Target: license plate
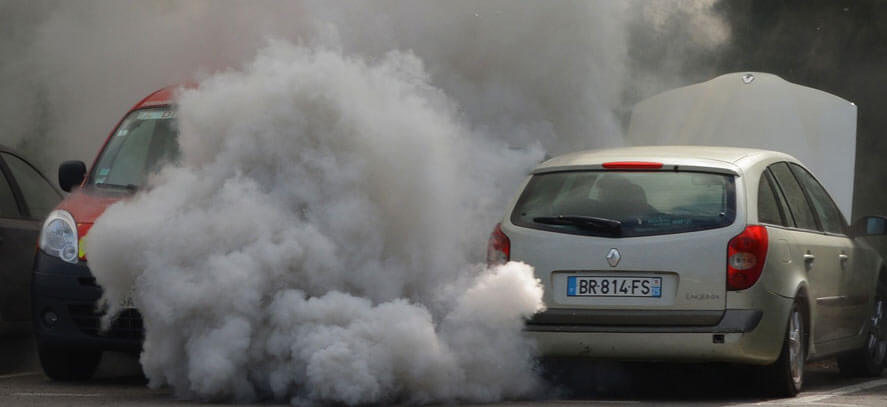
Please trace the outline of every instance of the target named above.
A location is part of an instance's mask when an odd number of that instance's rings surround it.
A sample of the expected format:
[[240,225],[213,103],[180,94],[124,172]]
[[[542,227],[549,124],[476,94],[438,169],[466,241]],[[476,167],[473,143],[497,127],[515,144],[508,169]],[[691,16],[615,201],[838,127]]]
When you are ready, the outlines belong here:
[[122,299],[121,299],[119,304],[121,308],[128,309],[132,309],[136,308],[132,296],[127,296]]
[[567,296],[596,296],[619,297],[661,297],[661,277],[639,277],[569,276],[567,283]]

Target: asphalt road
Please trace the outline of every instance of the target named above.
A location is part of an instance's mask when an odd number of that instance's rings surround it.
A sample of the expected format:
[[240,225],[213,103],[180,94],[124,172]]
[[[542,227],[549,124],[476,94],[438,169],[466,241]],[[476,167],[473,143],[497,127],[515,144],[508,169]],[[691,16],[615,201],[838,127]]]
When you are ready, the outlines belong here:
[[[649,365],[609,363],[556,365],[550,367],[558,386],[554,393],[541,400],[497,403],[502,406],[652,406],[829,406],[834,407],[887,406],[887,377],[863,379],[850,379],[840,376],[834,362],[829,360],[808,365],[808,374],[804,392],[793,399],[762,399],[754,393],[755,371],[748,369],[698,365]],[[96,378],[88,383],[58,383],[50,381],[41,373],[28,338],[0,341],[0,406],[192,406],[205,404],[200,402],[176,400],[169,389],[151,390],[147,388],[136,358],[122,354],[106,353]]]

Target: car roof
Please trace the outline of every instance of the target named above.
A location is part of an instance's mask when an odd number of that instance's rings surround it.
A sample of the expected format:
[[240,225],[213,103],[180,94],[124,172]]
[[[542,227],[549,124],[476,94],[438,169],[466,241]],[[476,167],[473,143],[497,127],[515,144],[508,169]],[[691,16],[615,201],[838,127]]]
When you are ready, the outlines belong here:
[[197,87],[197,84],[192,82],[187,82],[187,83],[171,85],[155,91],[134,105],[131,110],[135,110],[148,107],[154,107],[158,106],[169,105],[173,103],[178,92],[182,89],[193,89]]
[[18,156],[18,157],[23,159],[33,166],[33,165],[32,161],[28,158],[25,157],[25,156],[15,149],[6,145],[2,144],[0,144],[0,151],[12,154]]
[[766,150],[745,148],[706,146],[642,146],[580,151],[559,156],[543,162],[532,172],[539,173],[581,169],[601,169],[603,164],[609,162],[654,162],[661,163],[668,167],[673,167],[721,170],[726,173],[741,174],[743,168],[754,162],[769,158],[788,161],[797,162],[792,156],[783,153]]

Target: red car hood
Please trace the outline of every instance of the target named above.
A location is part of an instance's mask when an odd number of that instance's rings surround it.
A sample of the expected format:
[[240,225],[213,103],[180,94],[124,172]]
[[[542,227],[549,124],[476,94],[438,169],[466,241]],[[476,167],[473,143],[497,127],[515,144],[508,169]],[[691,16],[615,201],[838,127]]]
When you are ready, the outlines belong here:
[[95,221],[105,210],[109,206],[113,203],[132,195],[118,191],[106,191],[93,188],[80,188],[70,194],[58,205],[58,209],[68,211],[74,219],[77,228],[79,253],[78,256],[81,260],[86,260],[86,242],[84,239]]
[[130,195],[118,192],[107,192],[91,188],[87,189],[81,188],[70,194],[59,204],[58,209],[65,210],[71,214],[78,225],[83,224],[92,224],[105,210],[110,205]]

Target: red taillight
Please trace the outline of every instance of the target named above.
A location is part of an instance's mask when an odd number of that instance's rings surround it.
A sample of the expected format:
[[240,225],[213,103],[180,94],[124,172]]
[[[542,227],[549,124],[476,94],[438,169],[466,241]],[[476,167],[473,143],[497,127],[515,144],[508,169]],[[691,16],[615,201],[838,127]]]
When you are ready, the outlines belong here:
[[730,240],[728,245],[727,262],[727,289],[733,291],[747,289],[757,282],[761,274],[766,258],[768,247],[768,237],[766,227],[758,225],[751,225],[746,228],[744,232]]
[[510,258],[510,239],[501,231],[501,224],[497,224],[490,236],[487,249],[487,265],[491,266],[508,262]]
[[663,167],[663,163],[650,162],[608,162],[602,164],[603,168],[608,169],[615,169],[638,170],[645,170],[660,169]]

